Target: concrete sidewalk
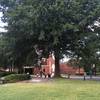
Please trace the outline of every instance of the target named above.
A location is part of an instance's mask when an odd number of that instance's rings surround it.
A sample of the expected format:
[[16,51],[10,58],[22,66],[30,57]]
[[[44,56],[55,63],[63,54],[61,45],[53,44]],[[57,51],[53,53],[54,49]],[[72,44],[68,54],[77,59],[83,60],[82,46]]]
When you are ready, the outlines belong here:
[[[43,78],[37,77],[33,77],[31,80],[21,81],[22,84],[22,82],[25,83],[44,83],[53,82],[54,79],[52,78]],[[72,80],[84,80],[84,76],[77,76],[73,75],[75,76],[71,75],[69,79],[67,75],[66,76],[62,76],[67,80],[67,79]],[[92,76],[92,78],[89,77],[91,76],[87,76],[86,75],[85,80],[87,80],[100,81],[100,76]]]
[[[88,76],[85,77],[86,80],[96,80],[96,81],[100,81],[100,76],[92,76],[92,77]],[[74,76],[72,74],[69,79],[84,80],[84,76]],[[68,76],[66,76],[66,78],[68,78]],[[64,77],[65,77],[65,76]]]

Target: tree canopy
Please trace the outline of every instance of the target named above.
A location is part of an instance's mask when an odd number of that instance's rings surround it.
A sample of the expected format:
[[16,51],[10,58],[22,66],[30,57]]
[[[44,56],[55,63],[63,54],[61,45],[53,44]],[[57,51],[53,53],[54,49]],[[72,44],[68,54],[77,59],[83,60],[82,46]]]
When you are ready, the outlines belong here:
[[54,52],[55,58],[55,76],[60,76],[59,62],[60,56],[60,55],[64,54],[68,55],[68,51],[73,52],[77,50],[75,48],[83,47],[84,43],[84,42],[83,38],[87,36],[87,34],[95,33],[89,28],[89,25],[93,25],[94,21],[98,19],[100,15],[100,1],[98,0],[4,0],[6,1],[2,0],[0,2],[1,11],[5,14],[4,15],[2,19],[3,21],[8,23],[8,28],[7,26],[8,31],[7,34],[9,37],[13,37],[15,40],[14,52],[16,56],[17,62],[18,64],[19,62],[19,57],[21,62],[23,62],[28,54],[33,51],[35,45],[38,45],[38,48],[43,50],[43,52],[50,53],[50,52]]

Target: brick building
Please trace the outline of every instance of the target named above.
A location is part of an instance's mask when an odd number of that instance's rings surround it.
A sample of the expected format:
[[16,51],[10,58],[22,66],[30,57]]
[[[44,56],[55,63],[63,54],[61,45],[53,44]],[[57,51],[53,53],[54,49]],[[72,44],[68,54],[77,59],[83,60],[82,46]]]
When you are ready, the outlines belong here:
[[[54,55],[49,55],[48,59],[44,58],[42,58],[41,64],[41,68],[36,66],[32,67],[30,67],[30,71],[29,74],[30,72],[35,75],[40,75],[41,73],[45,75],[49,75],[53,76],[54,75],[55,67],[55,60],[53,56]],[[72,74],[77,75],[75,74],[79,75],[83,75],[84,73],[84,72],[83,68],[73,67],[65,63],[60,63],[60,73],[63,74]],[[28,71],[27,69],[26,73]]]

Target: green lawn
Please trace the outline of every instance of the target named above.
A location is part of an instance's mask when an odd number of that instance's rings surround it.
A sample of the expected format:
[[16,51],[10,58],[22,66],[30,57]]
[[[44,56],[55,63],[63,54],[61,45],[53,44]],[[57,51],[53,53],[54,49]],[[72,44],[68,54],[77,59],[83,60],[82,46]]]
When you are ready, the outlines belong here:
[[90,81],[71,80],[61,79],[56,79],[51,82],[41,83],[18,83],[10,84],[0,85],[0,100],[100,100],[100,82]]

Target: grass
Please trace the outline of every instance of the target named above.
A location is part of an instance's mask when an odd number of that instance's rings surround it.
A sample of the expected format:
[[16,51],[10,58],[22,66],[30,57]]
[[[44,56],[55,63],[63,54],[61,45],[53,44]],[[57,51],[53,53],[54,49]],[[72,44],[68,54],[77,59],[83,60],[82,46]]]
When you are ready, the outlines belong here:
[[0,100],[100,100],[100,82],[90,81],[74,80],[59,79],[55,79],[51,82],[41,83],[18,83],[10,84],[0,85]]

